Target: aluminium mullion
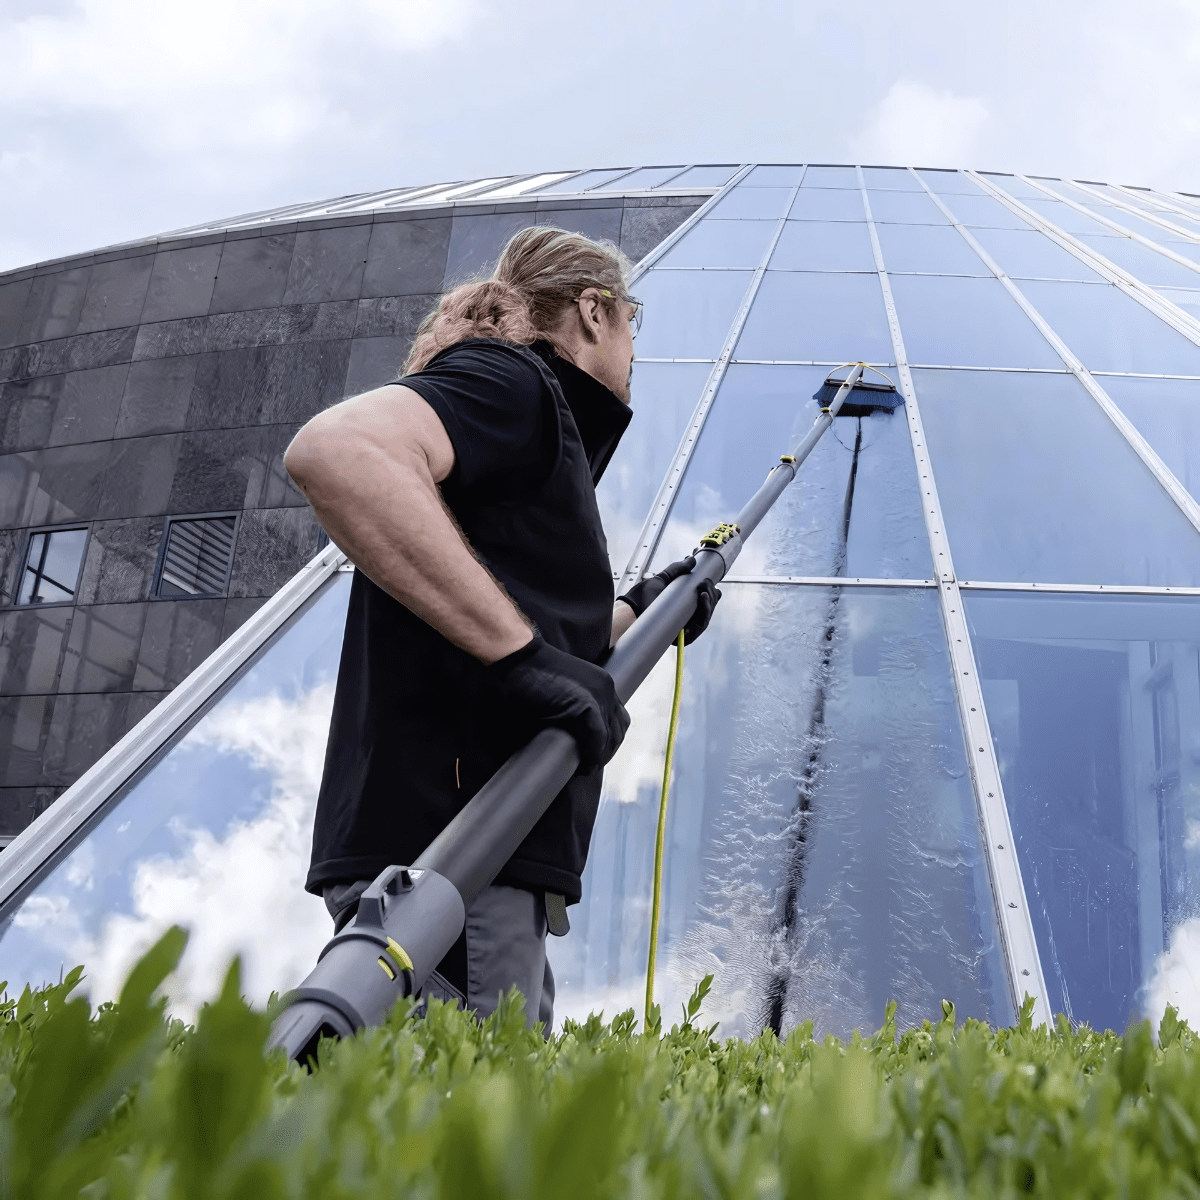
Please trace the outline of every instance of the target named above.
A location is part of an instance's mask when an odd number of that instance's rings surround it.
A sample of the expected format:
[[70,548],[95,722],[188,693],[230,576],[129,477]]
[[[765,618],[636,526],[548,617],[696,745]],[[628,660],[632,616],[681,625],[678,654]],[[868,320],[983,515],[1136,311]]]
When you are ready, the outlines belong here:
[[799,184],[790,189],[773,235],[751,279],[725,339],[722,349],[711,370],[697,406],[652,504],[623,575],[617,591],[623,591],[638,581],[651,561],[677,495],[679,486],[727,370],[756,296],[799,190]]
[[1150,596],[1200,596],[1200,587],[1178,586],[1060,583],[1009,581],[973,581],[959,580],[959,588],[969,590],[1024,591],[1042,593],[1088,594]]
[[264,643],[278,631],[346,562],[346,556],[331,542],[180,683],[10,843],[0,855],[0,907],[7,905],[29,884],[34,881],[55,853],[100,813],[116,791],[129,782],[152,757],[167,746],[173,736],[237,675]]
[[978,172],[964,171],[993,197],[1069,253],[1090,267],[1105,279],[1196,345],[1200,346],[1200,322],[1133,275],[1102,256],[1100,252],[1081,242],[1002,189],[981,179]]
[[935,203],[1048,341],[1065,365],[1084,387],[1147,467],[1163,489],[1196,529],[1200,533],[1200,506],[1125,414],[1112,400],[1089,371],[1039,313],[1010,278],[936,194],[926,189]]
[[1113,195],[1104,195],[1088,185],[1074,180],[1064,180],[1071,186],[1098,200],[1157,226],[1187,241],[1200,242],[1200,232],[1185,229],[1152,212],[1134,205],[1127,200]]
[[737,583],[771,585],[845,587],[892,588],[910,589],[933,588],[938,585],[934,579],[896,579],[892,578],[800,576],[748,575],[729,574],[723,577],[722,583]]
[[[1152,194],[1153,201],[1192,220],[1200,220],[1200,198],[1193,198],[1183,193],[1163,193],[1155,188]],[[1125,190],[1122,184],[1114,186],[1121,186]]]
[[[1140,199],[1153,211],[1168,213],[1183,217],[1193,222],[1200,222],[1200,213],[1193,208],[1172,201],[1170,197],[1165,197],[1156,192],[1144,191],[1124,185],[1106,185],[1119,195],[1128,196],[1137,208],[1136,201]],[[1192,230],[1193,238],[1197,235],[1197,231]],[[1146,209],[1138,209],[1143,213]]]
[[961,594],[954,571],[950,547],[899,321],[861,167],[857,169],[862,201],[887,316],[922,496],[924,517],[937,578],[939,599],[983,843],[1014,1008],[1019,1010],[1025,992],[1034,998],[1034,1024],[1050,1024],[1046,986],[1003,790],[998,760],[989,726],[983,692]]
[[1127,228],[1116,221],[1066,196],[1051,189],[1032,177],[1020,176],[1024,181],[1074,209],[1126,237],[1200,274],[1200,265],[1138,232]]
[[667,177],[658,184],[652,186],[650,190],[654,190],[664,187],[680,177],[697,164],[688,164],[677,170],[674,174]]
[[712,210],[753,168],[754,164],[743,164],[726,183],[716,191],[666,238],[641,259],[629,276],[628,284],[630,288]]

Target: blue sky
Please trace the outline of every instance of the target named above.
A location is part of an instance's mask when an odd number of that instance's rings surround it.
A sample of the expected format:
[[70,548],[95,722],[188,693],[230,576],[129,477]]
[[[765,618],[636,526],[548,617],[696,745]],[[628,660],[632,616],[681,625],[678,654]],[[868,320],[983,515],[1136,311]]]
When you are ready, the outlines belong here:
[[992,3],[861,0],[610,0],[590,7],[528,0],[195,0],[0,0],[0,43],[5,46],[5,82],[0,94],[0,270],[256,208],[405,184],[589,165],[708,161],[854,161],[1009,169],[1200,191],[1200,6],[1192,0],[998,0]]

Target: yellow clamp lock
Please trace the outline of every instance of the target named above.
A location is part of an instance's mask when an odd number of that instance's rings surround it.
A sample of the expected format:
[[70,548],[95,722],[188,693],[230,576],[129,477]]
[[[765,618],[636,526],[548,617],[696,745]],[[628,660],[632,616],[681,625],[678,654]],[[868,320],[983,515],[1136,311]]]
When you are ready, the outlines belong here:
[[[387,938],[387,952],[391,959],[401,968],[410,972],[414,969],[414,965],[409,955],[392,937]],[[381,955],[377,961],[381,968],[393,981],[396,977],[396,972],[388,959]]]
[[700,539],[700,546],[706,548],[717,549],[728,542],[740,532],[739,526],[731,523],[719,523],[711,532]]
[[784,464],[794,465],[797,461],[795,456],[788,454],[780,456],[780,462]]

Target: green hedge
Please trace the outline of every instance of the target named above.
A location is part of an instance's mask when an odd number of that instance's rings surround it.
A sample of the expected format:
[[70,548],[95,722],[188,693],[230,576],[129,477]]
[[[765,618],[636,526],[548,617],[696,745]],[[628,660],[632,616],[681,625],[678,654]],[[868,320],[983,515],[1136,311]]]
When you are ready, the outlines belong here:
[[411,1021],[400,1006],[387,1026],[345,1043],[323,1045],[320,1066],[311,1076],[262,1051],[269,1019],[241,1001],[236,963],[219,998],[203,1009],[193,1029],[167,1019],[153,995],[182,953],[185,935],[174,929],[135,967],[118,1002],[91,1012],[86,1000],[69,998],[81,974],[0,1007],[0,1196],[16,1198],[244,1198],[443,1197],[590,1200],[594,1197],[869,1198],[912,1196],[1200,1197],[1200,1049],[1193,1034],[1169,1010],[1156,1039],[1145,1023],[1123,1034],[1032,1029],[1027,1011],[1015,1028],[995,1030],[972,1020],[957,1026],[948,1002],[941,1021],[897,1036],[892,1005],[875,1037],[817,1043],[803,1026],[781,1043],[772,1035],[718,1043],[697,1019],[704,986],[671,1032],[636,1033],[633,1013],[571,1025],[548,1042],[524,1029],[522,1006],[511,1000],[481,1026],[456,1010],[434,1006],[425,1022]]

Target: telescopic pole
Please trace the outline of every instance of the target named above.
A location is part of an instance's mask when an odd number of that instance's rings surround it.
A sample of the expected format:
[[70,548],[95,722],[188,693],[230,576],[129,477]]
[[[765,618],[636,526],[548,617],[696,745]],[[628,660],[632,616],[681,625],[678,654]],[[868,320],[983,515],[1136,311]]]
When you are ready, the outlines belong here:
[[[290,1059],[302,1062],[315,1053],[320,1037],[347,1037],[357,1029],[382,1023],[398,997],[415,994],[461,934],[468,906],[494,879],[575,772],[580,761],[574,738],[564,730],[548,727],[510,757],[410,867],[388,867],[363,894],[355,919],[326,945],[315,968],[301,985],[283,998],[284,1007],[273,1027],[267,1047],[284,1047]],[[791,455],[784,455],[732,524],[721,524],[701,541],[693,571],[672,581],[619,640],[606,664],[622,701],[628,701],[695,611],[697,582],[707,578],[717,584],[729,570],[745,542],[796,475],[798,469],[831,424],[864,369],[859,362]]]

